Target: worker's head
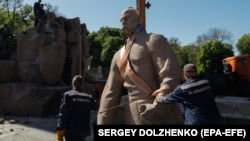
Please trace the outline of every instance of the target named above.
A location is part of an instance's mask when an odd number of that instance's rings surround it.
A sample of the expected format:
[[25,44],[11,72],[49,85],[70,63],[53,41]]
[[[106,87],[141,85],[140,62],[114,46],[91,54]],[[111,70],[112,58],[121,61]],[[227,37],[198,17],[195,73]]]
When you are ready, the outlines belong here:
[[185,79],[187,79],[191,77],[197,76],[198,74],[196,66],[193,64],[186,64],[183,68],[183,72]]
[[72,84],[73,88],[82,89],[84,85],[84,80],[82,76],[81,75],[78,75],[74,76],[72,80]]
[[131,7],[128,7],[128,8],[124,10],[121,14],[120,20],[122,25],[122,29],[124,33],[128,36],[131,36],[136,30],[138,26],[139,24],[140,26],[140,16],[138,10],[135,9]]

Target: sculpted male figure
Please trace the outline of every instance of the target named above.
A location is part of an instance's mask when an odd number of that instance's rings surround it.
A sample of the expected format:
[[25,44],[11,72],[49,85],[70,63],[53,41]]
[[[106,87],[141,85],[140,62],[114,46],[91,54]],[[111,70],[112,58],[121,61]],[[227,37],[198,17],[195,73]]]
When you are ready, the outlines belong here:
[[[121,15],[122,30],[128,37],[128,42],[125,46],[115,53],[113,57],[107,82],[103,91],[101,98],[99,111],[97,117],[97,124],[114,124],[117,108],[111,108],[120,104],[122,94],[121,92],[123,88],[127,89],[129,102],[128,107],[125,111],[125,120],[126,124],[133,124],[137,125],[150,124],[182,124],[183,120],[182,115],[178,106],[174,104],[163,105],[155,102],[155,96],[160,92],[164,92],[166,93],[172,91],[179,83],[182,77],[180,68],[176,56],[168,43],[166,38],[159,34],[148,34],[140,24],[140,17],[138,11],[135,9],[130,7],[124,10]],[[144,81],[148,87],[138,86],[143,83],[138,84],[135,80],[136,78],[130,76],[132,69],[135,73],[131,75],[136,75]],[[122,59],[124,54],[129,53],[128,57],[126,59]],[[124,51],[129,48],[131,46],[130,52]],[[122,61],[127,60],[125,63]]]

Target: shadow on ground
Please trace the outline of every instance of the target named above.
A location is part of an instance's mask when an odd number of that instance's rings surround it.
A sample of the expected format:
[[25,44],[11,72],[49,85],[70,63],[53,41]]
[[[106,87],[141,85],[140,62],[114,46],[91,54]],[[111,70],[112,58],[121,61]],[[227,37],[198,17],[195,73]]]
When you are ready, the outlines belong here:
[[[25,141],[54,141],[56,140],[55,136],[55,132],[57,120],[57,116],[39,117],[29,117],[9,116],[0,116],[0,140],[3,141],[20,141],[18,140]],[[92,115],[92,124],[95,120],[96,118],[96,111],[93,111],[91,117]],[[91,136],[87,137],[87,141],[93,141],[93,133]],[[92,130],[93,132],[93,127]]]

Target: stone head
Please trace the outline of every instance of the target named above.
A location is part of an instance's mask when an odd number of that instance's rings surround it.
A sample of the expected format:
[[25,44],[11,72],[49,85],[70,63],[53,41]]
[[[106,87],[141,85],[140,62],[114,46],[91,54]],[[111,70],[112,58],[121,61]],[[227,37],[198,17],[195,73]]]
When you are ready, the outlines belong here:
[[122,25],[122,29],[124,33],[128,36],[130,36],[135,32],[137,27],[140,23],[140,18],[139,11],[131,7],[128,7],[128,8],[124,10],[121,14],[120,19]]

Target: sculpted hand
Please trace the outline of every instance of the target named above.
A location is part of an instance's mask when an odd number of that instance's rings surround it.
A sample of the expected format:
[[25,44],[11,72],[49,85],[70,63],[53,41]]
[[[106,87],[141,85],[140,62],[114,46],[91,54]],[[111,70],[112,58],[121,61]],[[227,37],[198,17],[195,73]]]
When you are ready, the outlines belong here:
[[156,96],[160,94],[164,94],[163,95],[167,93],[171,92],[171,89],[157,89],[157,90],[153,92],[151,96]]
[[164,94],[162,93],[160,93],[156,96],[155,101],[158,103],[162,103],[164,98]]

